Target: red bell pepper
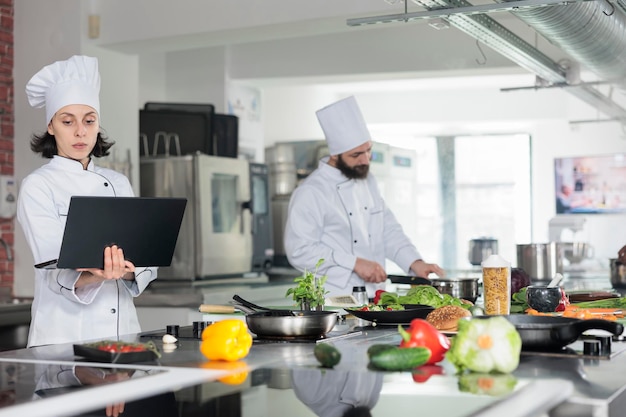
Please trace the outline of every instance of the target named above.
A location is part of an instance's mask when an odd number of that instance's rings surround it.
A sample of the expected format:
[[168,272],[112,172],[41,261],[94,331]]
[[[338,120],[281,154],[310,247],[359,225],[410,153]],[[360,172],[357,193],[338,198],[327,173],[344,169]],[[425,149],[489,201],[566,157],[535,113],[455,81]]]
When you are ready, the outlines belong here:
[[566,291],[562,289],[562,296],[560,302],[555,311],[558,312],[566,311],[565,310],[567,305],[568,306],[570,304],[569,299],[565,292]]
[[413,319],[407,332],[400,324],[398,328],[403,340],[400,345],[401,348],[410,347],[427,347],[431,352],[431,356],[426,365],[436,364],[444,359],[446,353],[450,347],[450,342],[448,338],[431,324],[423,319]]
[[439,365],[423,365],[412,371],[412,378],[414,382],[419,383],[423,383],[427,381],[433,375],[444,375],[444,369]]
[[374,304],[378,304],[379,301],[382,295],[382,294],[386,292],[385,290],[377,290],[375,293],[375,298],[374,296],[373,302]]

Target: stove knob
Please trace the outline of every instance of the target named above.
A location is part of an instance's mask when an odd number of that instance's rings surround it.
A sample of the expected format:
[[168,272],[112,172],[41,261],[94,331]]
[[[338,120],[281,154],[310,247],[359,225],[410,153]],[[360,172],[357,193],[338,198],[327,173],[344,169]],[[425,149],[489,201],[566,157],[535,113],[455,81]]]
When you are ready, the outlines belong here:
[[596,336],[596,341],[597,339],[600,343],[599,350],[600,348],[600,355],[607,356],[611,354],[611,347],[612,337],[607,335],[599,335],[601,336]]
[[596,340],[584,340],[584,342],[583,351],[584,355],[593,356],[599,356],[600,354],[600,341]]

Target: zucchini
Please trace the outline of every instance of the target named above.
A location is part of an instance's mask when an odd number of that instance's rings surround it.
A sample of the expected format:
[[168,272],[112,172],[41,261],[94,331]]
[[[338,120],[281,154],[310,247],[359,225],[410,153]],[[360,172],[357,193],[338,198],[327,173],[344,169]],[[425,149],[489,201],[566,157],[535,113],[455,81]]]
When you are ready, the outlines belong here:
[[314,354],[316,358],[321,365],[326,368],[332,368],[339,363],[341,358],[341,354],[339,350],[334,346],[328,343],[317,343],[314,349]]
[[392,347],[393,348],[383,349],[370,355],[370,363],[374,368],[391,371],[399,371],[410,370],[425,364],[429,359],[431,355],[431,351],[427,348],[423,347],[412,347],[408,348]]

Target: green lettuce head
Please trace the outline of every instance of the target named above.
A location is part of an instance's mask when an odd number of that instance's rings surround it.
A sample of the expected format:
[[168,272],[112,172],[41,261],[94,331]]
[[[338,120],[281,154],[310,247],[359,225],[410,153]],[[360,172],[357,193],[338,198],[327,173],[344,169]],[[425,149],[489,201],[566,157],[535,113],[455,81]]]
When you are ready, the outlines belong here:
[[446,355],[446,359],[453,364],[460,373],[466,370],[475,372],[486,373],[494,372],[499,373],[509,373],[516,369],[519,364],[521,349],[521,338],[514,325],[509,322],[506,318],[499,316],[488,317],[488,316],[459,320],[457,335],[452,339],[451,346]]

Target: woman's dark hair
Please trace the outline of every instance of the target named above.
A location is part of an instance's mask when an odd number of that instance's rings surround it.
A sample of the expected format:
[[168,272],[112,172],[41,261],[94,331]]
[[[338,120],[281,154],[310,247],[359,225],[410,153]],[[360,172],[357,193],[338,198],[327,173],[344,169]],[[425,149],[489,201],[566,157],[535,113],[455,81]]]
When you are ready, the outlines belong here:
[[[44,134],[32,134],[30,146],[32,151],[36,153],[41,153],[42,157],[51,159],[53,156],[58,154],[58,150],[56,144],[55,136],[46,131]],[[90,155],[94,157],[101,157],[109,155],[109,150],[116,142],[109,142],[107,136],[102,132],[98,132],[96,143]]]

